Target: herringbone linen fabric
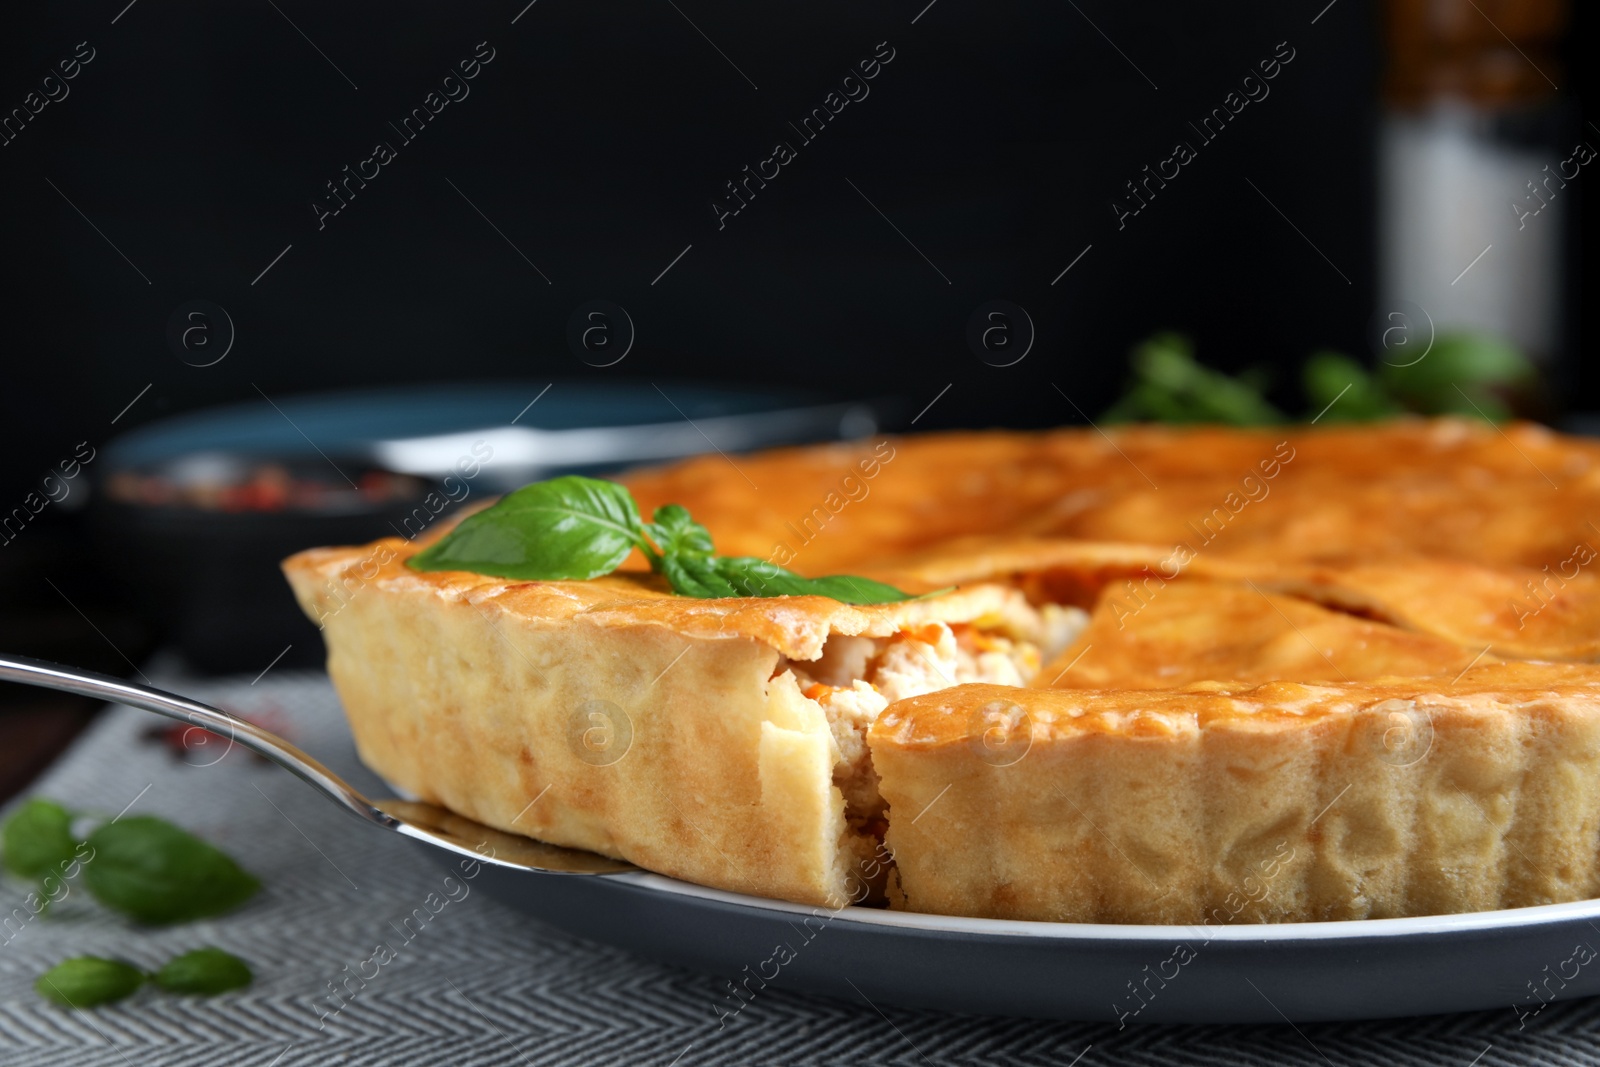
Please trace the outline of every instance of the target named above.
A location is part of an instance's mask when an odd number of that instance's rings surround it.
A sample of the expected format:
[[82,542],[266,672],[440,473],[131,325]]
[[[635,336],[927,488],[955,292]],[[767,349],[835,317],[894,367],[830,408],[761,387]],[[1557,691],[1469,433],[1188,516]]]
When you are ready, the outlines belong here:
[[[0,1050],[2,1064],[181,1065],[200,1067],[335,1065],[719,1065],[1168,1065],[1493,1065],[1600,1064],[1600,1000],[1551,1005],[1520,1030],[1513,1010],[1370,1023],[1263,1026],[1114,1027],[949,1015],[819,998],[771,987],[721,1030],[714,1010],[723,997],[712,977],[648,963],[547,927],[476,892],[448,904],[408,942],[395,925],[441,886],[443,872],[399,839],[348,818],[286,773],[238,749],[196,748],[181,756],[146,735],[166,721],[122,707],[109,712],[32,789],[84,811],[157,814],[172,819],[224,847],[265,883],[261,895],[240,911],[218,919],[157,930],[138,929],[102,910],[77,886],[49,915],[0,934]],[[257,979],[247,990],[208,999],[171,997],[146,989],[122,1003],[86,1012],[60,1010],[35,996],[33,978],[64,957],[81,954],[120,956],[147,967],[203,943],[219,945],[250,961]],[[274,671],[259,679],[196,680],[171,669],[151,669],[151,681],[264,722],[379,796],[383,787],[359,767],[332,688],[323,674]],[[320,1020],[330,984],[370,956],[378,942],[404,946],[337,1016]],[[5,914],[20,905],[29,887],[12,878],[0,883]]]

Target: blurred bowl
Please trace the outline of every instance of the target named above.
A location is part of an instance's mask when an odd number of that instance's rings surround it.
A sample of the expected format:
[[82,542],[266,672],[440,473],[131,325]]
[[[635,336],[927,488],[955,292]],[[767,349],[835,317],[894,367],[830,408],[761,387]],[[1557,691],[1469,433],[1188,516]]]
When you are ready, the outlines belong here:
[[[309,667],[321,663],[321,642],[287,592],[276,562],[296,551],[317,544],[360,543],[396,530],[431,489],[426,480],[373,468],[358,458],[259,457],[207,451],[141,467],[124,467],[109,474],[91,507],[91,526],[103,557],[122,578],[141,610],[156,624],[166,645],[175,646],[192,666],[206,672],[262,671],[271,663]],[[332,468],[334,464],[356,482],[353,486]]]

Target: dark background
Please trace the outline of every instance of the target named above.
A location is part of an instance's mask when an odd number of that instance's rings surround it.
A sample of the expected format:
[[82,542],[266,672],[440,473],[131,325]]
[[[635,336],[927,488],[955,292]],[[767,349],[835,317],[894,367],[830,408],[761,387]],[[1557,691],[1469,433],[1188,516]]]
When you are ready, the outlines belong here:
[[[926,1],[863,4],[594,4],[541,0],[511,25],[521,5],[202,5],[140,0],[115,23],[123,1],[26,13],[0,48],[8,105],[84,39],[97,51],[62,103],[50,105],[0,157],[8,236],[7,485],[16,490],[68,443],[106,435],[110,420],[149,381],[155,385],[116,428],[217,401],[365,384],[474,377],[726,378],[929,400],[949,381],[957,385],[920,426],[1044,425],[1077,419],[1048,381],[1093,414],[1114,398],[1130,343],[1165,325],[1193,333],[1207,362],[1226,368],[1299,357],[1320,343],[1359,350],[1371,299],[1372,123],[1379,72],[1375,9],[1363,0],[1342,0],[1313,26],[1318,3],[976,5],[940,0],[912,25]],[[1256,103],[1120,233],[1109,202],[1200,118],[1285,39],[1297,55]],[[755,165],[848,71],[887,39],[897,58],[722,232],[709,205],[745,164]],[[1030,358],[1003,370],[980,363],[963,340],[968,314],[997,296],[1025,306],[1039,329]],[[595,296],[627,307],[640,339],[623,364],[586,368],[564,343],[568,314]],[[186,367],[165,344],[168,315],[194,297],[225,306],[238,328],[234,351],[214,368]],[[483,40],[497,56],[411,145],[391,128]],[[310,203],[384,138],[399,156],[320,232]],[[1253,181],[1351,279],[1348,285],[1245,181]],[[937,266],[930,266],[851,186],[851,181]],[[694,246],[656,286],[650,282],[689,243]],[[1095,247],[1055,286],[1050,282],[1089,244]],[[288,244],[294,246],[255,286],[250,283]]]
[[[1380,9],[1374,0],[1046,5],[937,0],[738,4],[709,0],[614,4],[545,0],[482,4],[242,2],[101,1],[15,10],[0,41],[0,109],[8,111],[84,41],[96,57],[1,153],[5,387],[0,397],[0,510],[11,507],[57,460],[153,419],[206,405],[346,387],[474,379],[744,381],[858,397],[898,396],[923,428],[1073,424],[1104,409],[1123,388],[1129,345],[1163,327],[1192,334],[1204,362],[1223,369],[1272,367],[1278,403],[1300,412],[1294,369],[1308,352],[1328,345],[1362,356],[1374,299],[1376,126],[1384,64]],[[71,506],[52,507],[0,554],[0,645],[126,672],[161,636],[121,600]],[[595,297],[626,307],[639,337],[625,361],[603,369],[580,362],[565,340],[572,310]],[[987,366],[966,345],[968,316],[995,297],[1024,306],[1038,330],[1031,353],[1014,367]],[[214,367],[186,365],[166,340],[173,311],[196,298],[223,306],[237,328],[234,348]],[[1285,41],[1296,56],[1215,142],[1202,147],[1189,129]],[[1576,297],[1551,376],[1566,411],[1600,408],[1595,377],[1578,355],[1591,328]],[[811,145],[790,129],[884,40],[896,56]],[[1120,231],[1110,202],[1181,137],[1200,155]],[[408,145],[391,129],[484,41],[495,59]],[[719,232],[711,201],[783,138],[799,157]],[[311,204],[382,139],[399,155],[321,230]],[[1564,123],[1580,130],[1594,17],[1580,8],[1566,44]],[[1571,186],[1570,287],[1583,292],[1591,230],[1580,180]]]

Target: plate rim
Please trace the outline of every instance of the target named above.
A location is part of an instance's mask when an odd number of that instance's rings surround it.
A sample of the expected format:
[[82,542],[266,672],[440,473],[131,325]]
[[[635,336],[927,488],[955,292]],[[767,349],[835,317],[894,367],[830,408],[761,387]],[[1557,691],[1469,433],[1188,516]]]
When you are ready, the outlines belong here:
[[1104,942],[1194,940],[1250,943],[1343,940],[1384,941],[1407,937],[1484,932],[1505,932],[1554,923],[1600,920],[1600,899],[1487,911],[1411,917],[1283,923],[1259,923],[1205,926],[1198,924],[1155,925],[1076,923],[955,916],[853,906],[834,908],[760,897],[699,885],[641,869],[599,876],[641,891],[697,898],[718,904],[811,917],[822,914],[854,924],[918,933],[982,937]]
[[[1376,919],[1218,925],[1207,928],[1199,924],[1109,924],[997,919],[904,911],[848,905],[837,909],[723,890],[642,869],[589,875],[648,894],[662,893],[699,899],[723,906],[811,917],[823,912],[835,920],[893,931],[979,938],[992,937],[1066,941],[1163,943],[1174,939],[1247,943],[1348,940],[1381,942],[1412,937],[1486,932],[1501,933],[1566,922],[1600,920],[1600,898],[1488,911]],[[385,780],[395,795],[409,800],[415,797]],[[574,875],[551,871],[549,876],[570,877]]]

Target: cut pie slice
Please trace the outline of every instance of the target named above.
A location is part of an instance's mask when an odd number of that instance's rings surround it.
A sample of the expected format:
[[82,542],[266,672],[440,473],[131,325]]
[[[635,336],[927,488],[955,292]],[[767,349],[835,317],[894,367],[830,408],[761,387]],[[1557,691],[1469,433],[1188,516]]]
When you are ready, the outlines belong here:
[[323,625],[329,664],[363,761],[395,786],[493,827],[611,856],[701,884],[808,903],[837,905],[875,892],[884,872],[877,851],[883,811],[864,738],[866,726],[892,700],[971,681],[1019,685],[1074,637],[1086,618],[1081,611],[1030,607],[1017,591],[983,584],[927,599],[858,608],[821,597],[695,599],[673,595],[652,575],[620,575],[589,581],[515,582],[461,572],[415,572],[403,563],[419,546],[390,538],[368,546],[305,551],[285,562],[285,571],[305,612]]

